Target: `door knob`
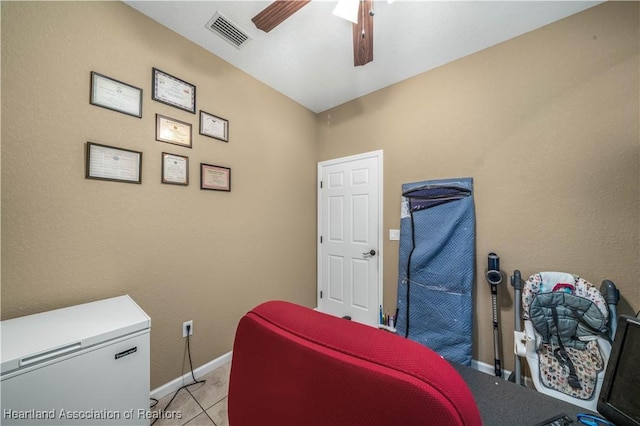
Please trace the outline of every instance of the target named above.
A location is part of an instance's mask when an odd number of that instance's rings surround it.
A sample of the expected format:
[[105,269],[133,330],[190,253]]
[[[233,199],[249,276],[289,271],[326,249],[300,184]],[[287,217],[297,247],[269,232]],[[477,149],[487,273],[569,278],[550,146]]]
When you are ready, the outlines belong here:
[[376,253],[377,252],[373,249],[372,249],[368,252],[364,252],[363,255],[366,256],[374,256]]

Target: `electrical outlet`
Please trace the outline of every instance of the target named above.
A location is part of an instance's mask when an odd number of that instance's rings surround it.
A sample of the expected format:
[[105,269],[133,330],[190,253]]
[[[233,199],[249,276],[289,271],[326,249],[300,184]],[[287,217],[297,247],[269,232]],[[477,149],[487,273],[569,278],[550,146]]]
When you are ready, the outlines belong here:
[[193,334],[193,322],[194,321],[190,320],[183,323],[182,328],[183,334],[182,332],[183,337],[186,337]]

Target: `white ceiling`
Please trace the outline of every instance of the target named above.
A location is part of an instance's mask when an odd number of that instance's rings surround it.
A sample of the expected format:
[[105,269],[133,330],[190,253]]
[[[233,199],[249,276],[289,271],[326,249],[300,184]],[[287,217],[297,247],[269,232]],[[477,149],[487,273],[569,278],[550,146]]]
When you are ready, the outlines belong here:
[[[390,4],[385,0],[374,0],[374,61],[364,66],[353,67],[352,23],[332,15],[337,0],[314,0],[269,33],[257,29],[250,19],[268,5],[270,1],[235,0],[231,1],[123,1],[128,5],[197,44],[314,112],[321,112],[356,98],[533,30],[601,3],[595,0],[545,1],[538,0],[530,1],[450,1],[398,0]],[[217,10],[252,38],[239,50],[205,26]]]

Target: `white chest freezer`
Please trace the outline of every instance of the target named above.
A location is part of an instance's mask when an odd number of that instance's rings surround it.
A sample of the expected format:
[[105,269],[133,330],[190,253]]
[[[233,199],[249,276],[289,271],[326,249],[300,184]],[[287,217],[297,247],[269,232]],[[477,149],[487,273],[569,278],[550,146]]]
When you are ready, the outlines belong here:
[[0,322],[1,344],[0,423],[4,425],[136,425],[149,424],[150,368],[150,317],[127,295],[112,298]]

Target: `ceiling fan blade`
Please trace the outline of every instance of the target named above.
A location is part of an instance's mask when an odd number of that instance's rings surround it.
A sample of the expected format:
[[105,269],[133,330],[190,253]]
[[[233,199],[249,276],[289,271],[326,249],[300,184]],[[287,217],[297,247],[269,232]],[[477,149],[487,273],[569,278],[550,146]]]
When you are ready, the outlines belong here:
[[311,1],[312,0],[276,0],[258,14],[251,19],[259,30],[260,29],[268,33],[274,28]]
[[372,0],[361,0],[358,13],[358,23],[353,25],[354,66],[361,66],[373,61],[373,15],[369,13],[372,9]]

